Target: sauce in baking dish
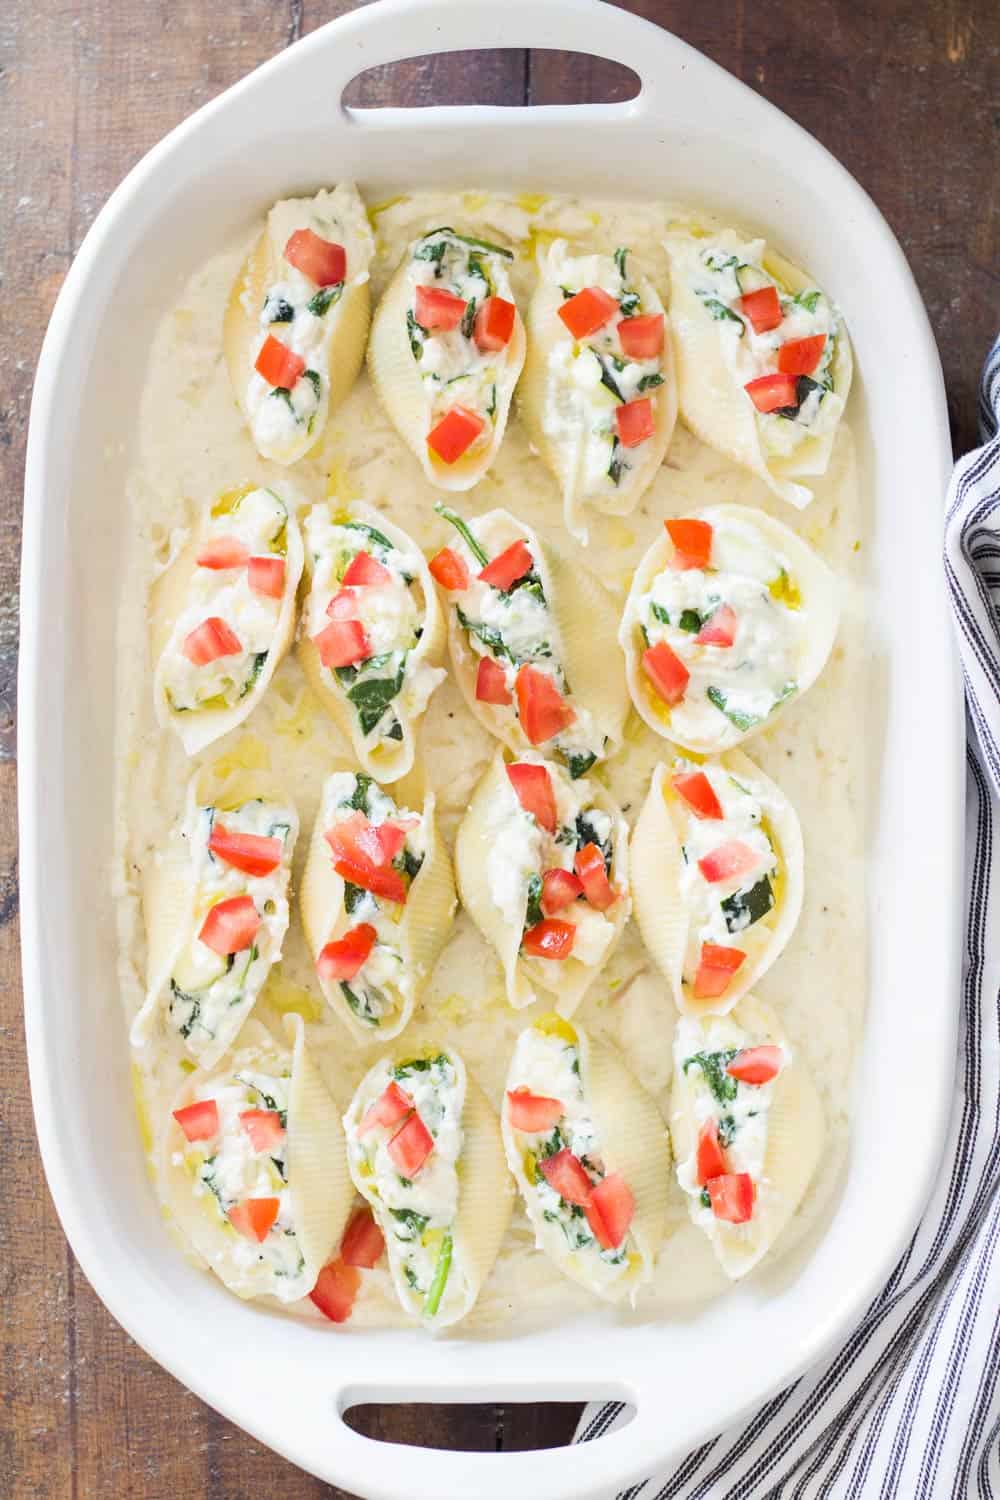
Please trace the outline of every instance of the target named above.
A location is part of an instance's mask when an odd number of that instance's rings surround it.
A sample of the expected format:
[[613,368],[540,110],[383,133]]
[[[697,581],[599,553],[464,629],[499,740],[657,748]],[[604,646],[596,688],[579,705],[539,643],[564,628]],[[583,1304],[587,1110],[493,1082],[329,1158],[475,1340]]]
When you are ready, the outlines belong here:
[[[754,989],[779,1014],[794,1056],[809,1065],[822,1099],[827,1126],[821,1164],[800,1209],[767,1263],[775,1264],[825,1219],[843,1162],[848,1134],[848,1081],[865,1005],[865,805],[871,767],[864,723],[868,661],[862,593],[868,520],[862,515],[849,419],[839,424],[828,473],[811,481],[815,499],[801,512],[784,503],[759,478],[702,444],[679,421],[662,468],[630,516],[588,515],[588,547],[568,535],[558,485],[533,452],[515,410],[494,466],[470,492],[445,497],[425,476],[379,405],[364,372],[309,456],[287,469],[259,458],[234,401],[220,345],[223,310],[248,242],[226,247],[189,278],[156,329],[146,377],[130,492],[130,562],[123,572],[118,657],[117,891],[122,989],[129,1024],[143,1003],[147,958],[142,909],[144,884],[183,809],[193,768],[271,776],[293,797],[301,824],[291,883],[298,889],[324,780],[333,769],[354,764],[351,748],[308,687],[294,652],[285,657],[263,698],[243,724],[192,759],[154,714],[146,618],[148,587],[208,500],[237,486],[273,484],[302,503],[366,501],[404,529],[428,556],[454,541],[454,531],[433,507],[443,497],[468,519],[502,507],[598,575],[622,608],[638,561],[663,530],[662,520],[725,503],[752,504],[788,525],[821,555],[837,575],[843,615],[833,652],[814,687],[743,748],[779,784],[799,815],[807,854],[804,911],[786,951]],[[693,219],[670,205],[490,196],[469,192],[405,196],[370,210],[377,234],[371,289],[376,302],[409,243],[439,225],[458,224],[474,235],[515,245],[510,285],[523,311],[531,294],[536,251],[564,236],[584,253],[628,245],[637,270],[664,293],[669,283],[663,236]],[[431,983],[404,1038],[413,1053],[426,1044],[455,1048],[498,1110],[516,1038],[535,1017],[551,1008],[551,996],[517,1012],[506,1001],[500,962],[460,907]],[[613,1040],[667,1117],[675,1015],[667,985],[631,923],[574,1017],[595,1041]],[[303,1015],[312,1053],[342,1113],[379,1050],[355,1045],[324,1003],[294,898],[281,962],[271,972],[253,1015],[284,1041],[283,1014]],[[558,1320],[595,1304],[537,1249],[522,1206],[517,1204],[494,1268],[462,1328],[479,1333]],[[451,673],[430,699],[418,741],[447,846],[497,745],[468,710]],[[650,1318],[730,1288],[672,1173],[667,1230],[653,1281],[640,1296],[636,1315]],[[182,1041],[170,1033],[135,1059],[137,1095],[154,1176],[171,1103],[192,1067]],[[657,761],[673,762],[673,750],[631,711],[622,748],[594,769],[634,828]],[[404,1323],[384,1259],[366,1276],[348,1327]]]

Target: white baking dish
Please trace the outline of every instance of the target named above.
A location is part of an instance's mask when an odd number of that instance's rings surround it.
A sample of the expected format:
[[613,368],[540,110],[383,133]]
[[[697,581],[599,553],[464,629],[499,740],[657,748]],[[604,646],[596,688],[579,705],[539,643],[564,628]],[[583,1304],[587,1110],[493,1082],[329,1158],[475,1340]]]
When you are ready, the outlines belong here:
[[[959,683],[938,560],[942,499],[950,452],[939,363],[921,301],[895,239],[863,191],[817,143],[746,88],[666,32],[592,0],[381,0],[310,36],[191,118],[142,161],[100,214],[65,283],[46,337],[34,392],[25,497],[20,715],[21,872],[25,1002],[35,1112],[48,1180],[65,1229],[83,1269],[116,1318],[165,1367],[228,1417],[311,1472],[370,1497],[587,1500],[622,1484],[711,1433],[794,1376],[845,1330],[883,1281],[923,1206],[937,1162],[952,1091],[959,955],[962,756]],[[144,1173],[132,1112],[126,1038],[116,989],[114,931],[107,876],[111,852],[113,636],[129,441],[153,321],[193,267],[277,197],[351,176],[375,199],[412,186],[511,187],[686,199],[767,234],[814,273],[846,310],[860,370],[851,402],[867,502],[874,510],[870,619],[877,699],[869,716],[876,819],[870,831],[871,1004],[858,1079],[850,1168],[825,1235],[781,1275],[742,1288],[693,1319],[630,1325],[601,1312],[559,1330],[482,1342],[398,1332],[347,1337],[248,1309],[182,1260],[163,1232]],[[341,91],[364,67],[433,50],[497,46],[570,47],[623,61],[642,77],[641,96],[623,106],[346,112]],[[470,1455],[378,1445],[349,1430],[340,1416],[356,1400],[542,1400],[614,1395],[637,1405],[634,1422],[570,1460],[564,1452]],[[823,980],[835,998],[837,954]]]

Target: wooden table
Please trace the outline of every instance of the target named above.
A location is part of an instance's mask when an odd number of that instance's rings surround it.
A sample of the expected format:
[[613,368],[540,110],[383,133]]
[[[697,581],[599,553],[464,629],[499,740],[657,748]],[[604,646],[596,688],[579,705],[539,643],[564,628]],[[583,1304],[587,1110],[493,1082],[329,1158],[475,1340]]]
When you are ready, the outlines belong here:
[[[175,123],[296,38],[353,7],[352,0],[173,0],[37,0],[8,6],[0,30],[0,90],[5,148],[0,179],[3,291],[0,306],[0,1021],[6,1067],[0,1109],[6,1188],[0,1220],[0,1311],[3,1339],[0,1493],[51,1500],[175,1500],[178,1495],[234,1500],[277,1492],[284,1483],[297,1498],[344,1493],[307,1478],[218,1417],[138,1350],[98,1303],[67,1247],[43,1183],[33,1131],[22,1037],[17,926],[18,894],[15,819],[15,686],[20,496],[32,371],[46,321],[67,268],[95,214],[126,171]],[[1000,159],[1000,6],[991,0],[842,0],[704,3],[698,0],[631,0],[627,7],[672,29],[790,113],[833,151],[869,190],[904,244],[928,305],[942,353],[957,451],[974,442],[975,388],[981,361],[998,326],[998,163]],[[620,70],[563,54],[510,52],[413,61],[366,77],[353,86],[351,103],[547,103],[623,97]],[[359,1410],[355,1425],[375,1438],[470,1449],[552,1446],[569,1440],[578,1407],[507,1406]],[[881,379],[894,376],[890,346]]]

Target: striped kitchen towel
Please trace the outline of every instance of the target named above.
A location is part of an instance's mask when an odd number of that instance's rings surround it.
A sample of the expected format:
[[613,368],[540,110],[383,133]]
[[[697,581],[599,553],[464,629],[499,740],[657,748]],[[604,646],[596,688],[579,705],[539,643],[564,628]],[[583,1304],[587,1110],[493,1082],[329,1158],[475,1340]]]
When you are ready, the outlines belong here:
[[[888,1283],[836,1354],[765,1404],[758,1412],[619,1496],[619,1500],[850,1500],[1000,1499],[1000,1011],[1000,368],[1000,337],[986,363],[981,389],[982,447],[958,461],[950,484],[945,535],[945,568],[959,635],[970,727],[967,755],[967,915],[955,1097],[943,1170],[922,1222]],[[575,1438],[589,1442],[621,1424],[628,1416],[622,1403],[594,1403],[584,1413]]]

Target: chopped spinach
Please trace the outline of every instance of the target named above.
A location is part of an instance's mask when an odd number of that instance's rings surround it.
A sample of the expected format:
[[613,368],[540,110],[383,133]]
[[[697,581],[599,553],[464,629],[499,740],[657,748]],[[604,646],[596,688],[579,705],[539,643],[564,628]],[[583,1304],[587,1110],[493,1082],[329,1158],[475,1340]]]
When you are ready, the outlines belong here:
[[412,355],[415,360],[420,360],[422,356],[424,339],[424,331],[417,322],[412,310],[408,309],[406,315],[407,330]]
[[593,1237],[583,1218],[583,1211],[573,1204],[569,1216],[548,1210],[543,1210],[543,1218],[559,1225],[565,1235],[569,1248],[573,1250],[582,1248],[593,1242]]
[[490,560],[467,524],[462,517],[450,507],[438,501],[435,505],[435,511],[451,524],[459,533],[473,555],[482,567],[486,567]]
[[423,863],[422,857],[415,854],[404,845],[401,852],[393,862],[394,867],[398,869],[412,881],[418,875]]
[[730,1103],[737,1097],[737,1080],[729,1075],[725,1070],[737,1053],[737,1049],[728,1049],[715,1052],[699,1052],[685,1059],[682,1065],[682,1071],[686,1074],[691,1066],[699,1067],[712,1094],[719,1103]]
[[664,377],[658,373],[654,373],[643,376],[640,380],[636,390],[641,393],[649,389],[662,385],[664,382]]
[[320,288],[309,301],[307,305],[308,311],[318,317],[324,316],[331,306],[339,300],[342,294],[344,286],[344,282],[340,282]]
[[418,1280],[412,1266],[406,1261],[403,1266],[403,1272],[408,1285],[414,1290],[419,1290]]
[[391,1070],[393,1078],[399,1082],[404,1082],[412,1073],[425,1072],[435,1067],[443,1069],[448,1065],[448,1058],[443,1052],[431,1057],[416,1057],[394,1066]]
[[264,305],[264,316],[269,323],[291,323],[294,319],[295,311],[291,304],[281,297],[268,296]]
[[604,841],[600,839],[595,828],[586,811],[577,814],[576,823],[577,848],[581,849],[592,843],[603,853],[606,868],[609,874],[611,869],[613,849],[610,837]]
[[565,1143],[558,1126],[556,1126],[551,1136],[538,1146],[538,1154],[541,1159],[545,1160],[557,1154],[564,1147]]
[[189,1037],[195,1025],[204,1025],[200,1021],[201,999],[184,991],[171,978],[170,988],[173,998],[171,1002],[171,1012],[175,1003],[189,1006],[190,1010],[186,1020],[179,1025],[179,1033],[185,1040]]
[[797,417],[804,403],[809,397],[813,390],[818,390],[822,392],[830,388],[806,375],[799,375],[796,381],[796,401],[794,405],[776,408],[774,414],[790,420]]
[[422,1311],[423,1316],[432,1317],[437,1313],[451,1267],[453,1250],[453,1237],[448,1231],[443,1238],[433,1278],[424,1300]]
[[736,892],[721,902],[721,907],[725,917],[727,928],[730,933],[739,932],[756,923],[773,908],[775,899],[769,875],[765,875],[748,890]]
[[477,302],[475,298],[470,298],[466,306],[466,309],[461,322],[461,329],[463,336],[467,339],[472,339],[477,311]]
[[344,528],[362,533],[365,536],[379,548],[386,552],[394,551],[394,545],[386,535],[377,529],[365,523],[351,519],[343,523]]
[[356,810],[367,813],[369,792],[372,785],[372,778],[362,773],[355,773],[355,787],[349,799],[339,805],[352,807]]
[[603,357],[594,350],[594,355],[600,367],[601,373],[600,383],[606,387],[618,401],[624,403],[625,398],[609,367],[612,359]]
[[347,697],[353,704],[358,714],[362,734],[367,736],[375,729],[389,705],[401,690],[405,673],[405,658],[394,677],[369,678],[358,682],[348,690]]
[[696,634],[700,631],[704,623],[704,618],[697,610],[689,608],[683,610],[678,622],[679,628],[689,633]]
[[621,298],[619,302],[620,311],[624,318],[630,317],[634,315],[639,311],[640,305],[640,300],[637,294],[633,292],[627,291]]
[[482,623],[470,620],[465,614],[461,607],[456,605],[456,612],[459,624],[463,629],[479,638],[497,658],[507,657],[516,665],[518,658],[511,652],[499,631]]
[[728,1148],[732,1144],[735,1137],[737,1128],[735,1120],[732,1115],[727,1114],[718,1121],[717,1130],[718,1138],[721,1145]]
[[433,236],[450,231],[436,230],[424,238],[413,254],[413,259],[432,263],[435,269],[434,273],[436,279],[440,278],[443,260],[447,246],[445,240],[435,240]]
[[379,1016],[373,1009],[367,991],[363,996],[359,996],[345,981],[341,980],[340,985],[341,990],[350,1008],[357,1016],[359,1020],[374,1026],[378,1024]]
[[654,601],[650,607],[651,613],[656,620],[665,625],[670,625],[669,613],[665,607]]
[[711,1208],[711,1200],[707,1188],[703,1188],[699,1195],[699,1202],[702,1207],[707,1208]]
[[344,893],[344,904],[346,912],[350,915],[354,913],[358,906],[364,899],[368,893],[363,888],[349,882],[345,882]]
[[314,395],[317,402],[319,401],[321,394],[321,389],[322,383],[320,374],[316,371],[311,369],[306,369],[301,378],[309,381],[313,389]]
[[597,757],[595,753],[591,752],[576,753],[570,752],[559,752],[560,757],[567,768],[570,778],[574,780],[586,774],[596,761]]
[[528,882],[527,905],[524,927],[529,930],[543,920],[544,914],[542,910],[541,903],[543,884],[539,875],[532,873]]
[[719,711],[723,713],[737,729],[744,732],[754,727],[761,720],[755,715],[746,713],[738,709],[729,707],[726,694],[720,689],[711,685],[707,690],[707,697]]
[[794,296],[792,300],[810,313],[814,313],[822,294],[819,289],[811,289],[807,291],[801,291]]
[[239,694],[240,699],[244,698],[252,689],[256,683],[269,653],[266,651],[254,654],[248,676]]
[[493,420],[497,409],[497,386],[494,381],[491,388],[490,402],[487,408],[487,415]]
[[400,1227],[395,1230],[395,1237],[407,1243],[418,1241],[426,1228],[429,1221],[429,1216],[420,1214],[411,1209],[395,1209],[389,1208],[389,1212],[399,1223]]
[[703,304],[714,320],[719,321],[731,321],[739,326],[739,337],[744,337],[746,329],[744,320],[724,303],[713,297],[709,297],[699,294],[702,298]]
[[734,253],[721,260],[715,252],[710,251],[705,253],[703,257],[705,265],[710,269],[716,272],[736,267],[740,264],[738,257]]
[[[472,248],[500,255],[506,259],[513,260],[513,252],[488,241],[474,237],[464,235],[457,232],[449,226],[443,226],[425,235],[425,241],[437,235],[448,235],[454,240]],[[433,256],[426,256],[427,259],[433,259]]]
[[623,281],[627,278],[627,257],[630,251],[625,247],[619,247],[614,251],[613,258],[619,273]]
[[389,740],[400,742],[403,740],[403,729],[398,719],[394,715],[389,729],[384,732],[382,737]]
[[621,445],[618,438],[614,436],[612,444],[611,455],[607,473],[616,486],[620,483],[621,477],[627,468],[621,449]]

